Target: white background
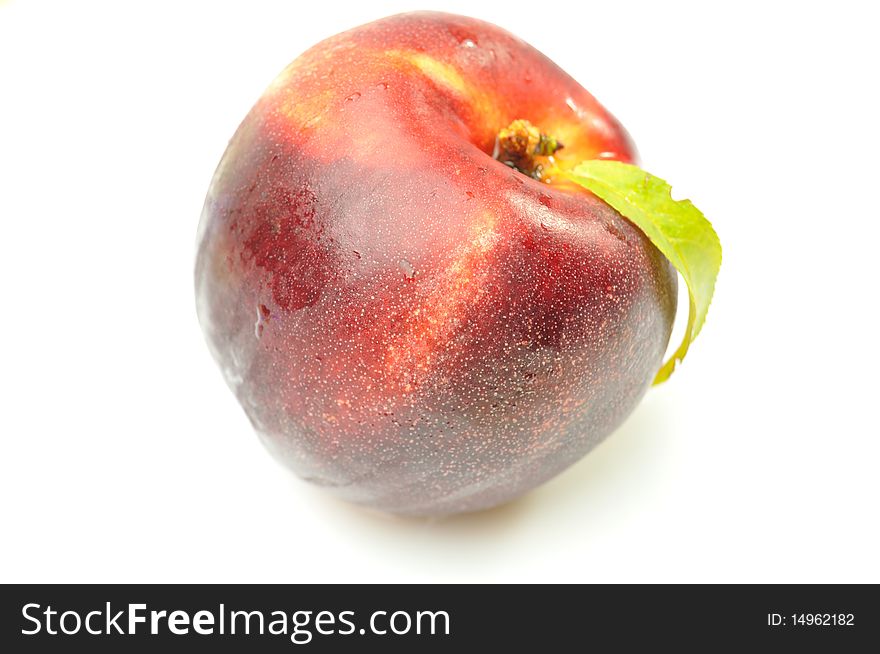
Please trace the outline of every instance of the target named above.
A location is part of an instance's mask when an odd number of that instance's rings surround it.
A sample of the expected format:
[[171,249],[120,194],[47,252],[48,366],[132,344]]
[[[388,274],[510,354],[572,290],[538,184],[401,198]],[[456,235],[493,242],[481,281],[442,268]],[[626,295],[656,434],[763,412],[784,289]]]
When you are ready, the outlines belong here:
[[0,581],[577,581],[880,582],[877,271],[880,120],[877,23],[866,3],[735,3],[724,9],[706,2],[485,2],[437,0],[431,7],[489,19],[534,44],[581,82],[627,126],[639,146],[644,166],[674,183],[678,197],[691,197],[713,221],[725,246],[725,259],[708,323],[685,364],[668,384],[652,391],[622,428],[581,463],[520,501],[486,513],[433,521],[398,520],[345,505],[291,477],[264,452],[208,353],[195,318],[192,278],[196,225],[211,174],[237,124],[276,73],[309,45],[346,28],[420,5],[408,2],[64,3],[0,2],[0,344]]

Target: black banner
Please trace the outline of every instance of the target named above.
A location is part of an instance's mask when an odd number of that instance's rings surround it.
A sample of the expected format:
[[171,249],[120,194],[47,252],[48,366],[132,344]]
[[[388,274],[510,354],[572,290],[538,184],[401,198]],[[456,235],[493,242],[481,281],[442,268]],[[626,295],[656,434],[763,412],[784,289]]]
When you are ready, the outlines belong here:
[[453,648],[491,645],[491,651],[558,651],[574,647],[587,651],[599,645],[613,646],[614,651],[633,651],[644,646],[698,648],[705,652],[730,647],[796,647],[800,650],[853,651],[880,642],[880,598],[876,586],[810,585],[768,586],[740,585],[517,586],[217,585],[27,585],[2,587],[0,648],[6,652],[42,652],[63,651],[116,652],[142,648],[152,651],[346,651],[449,651]]

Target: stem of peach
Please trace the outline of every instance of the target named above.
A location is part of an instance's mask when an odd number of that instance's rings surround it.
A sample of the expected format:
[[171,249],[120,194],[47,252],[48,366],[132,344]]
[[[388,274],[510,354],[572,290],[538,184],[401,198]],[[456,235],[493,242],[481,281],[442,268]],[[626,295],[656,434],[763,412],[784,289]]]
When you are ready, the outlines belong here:
[[507,127],[500,130],[497,136],[493,157],[520,172],[538,180],[542,179],[548,164],[553,164],[553,154],[564,146],[556,138],[543,132],[527,120],[518,119],[512,122]]

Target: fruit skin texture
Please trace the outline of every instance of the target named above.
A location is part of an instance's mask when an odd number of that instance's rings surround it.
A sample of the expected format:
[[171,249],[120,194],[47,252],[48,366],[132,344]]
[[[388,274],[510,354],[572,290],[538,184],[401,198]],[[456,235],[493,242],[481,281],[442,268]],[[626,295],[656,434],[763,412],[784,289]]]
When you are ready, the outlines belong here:
[[212,353],[265,445],[298,475],[346,499],[392,513],[426,515],[485,509],[520,495],[570,466],[610,433],[633,410],[660,365],[674,318],[677,288],[674,270],[642,233],[599,199],[556,176],[547,183],[533,179],[491,158],[497,132],[515,119],[525,118],[565,144],[557,158],[560,168],[600,156],[632,162],[635,152],[623,129],[584,89],[534,48],[493,25],[460,16],[421,12],[390,17],[330,38],[301,55],[271,85],[235,133],[210,185],[199,230],[196,283],[198,313]]

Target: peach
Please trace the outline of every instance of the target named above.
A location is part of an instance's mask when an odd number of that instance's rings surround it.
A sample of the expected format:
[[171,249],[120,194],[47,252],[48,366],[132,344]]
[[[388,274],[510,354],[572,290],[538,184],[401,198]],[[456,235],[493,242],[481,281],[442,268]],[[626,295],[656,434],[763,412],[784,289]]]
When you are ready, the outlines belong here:
[[[661,363],[674,319],[677,292],[675,271],[639,230],[591,193],[553,176],[553,171],[594,157],[633,161],[635,151],[623,128],[589,93],[538,51],[501,29],[478,20],[439,13],[411,13],[383,19],[330,38],[307,51],[286,68],[254,106],[233,137],[211,183],[200,224],[196,273],[197,311],[213,355],[262,440],[274,454],[300,476],[348,500],[393,513],[427,515],[484,509],[518,496],[572,465],[617,427],[635,407]],[[511,144],[543,140],[519,159]]]

